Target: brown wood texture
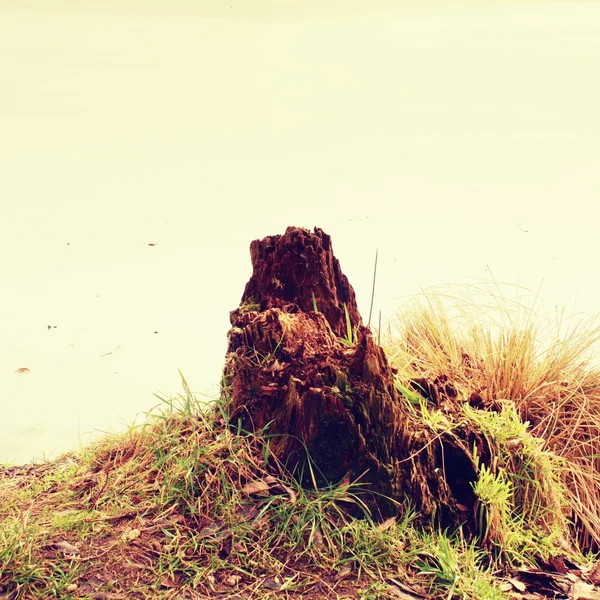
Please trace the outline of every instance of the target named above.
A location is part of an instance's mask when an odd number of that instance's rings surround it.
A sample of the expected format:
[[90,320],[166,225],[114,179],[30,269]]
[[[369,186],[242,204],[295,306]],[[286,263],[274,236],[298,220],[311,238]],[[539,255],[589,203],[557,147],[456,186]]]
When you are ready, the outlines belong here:
[[[469,450],[475,441],[480,447],[482,441],[466,430],[462,436],[435,433],[416,418],[396,388],[393,370],[367,327],[363,326],[352,288],[333,253],[330,237],[317,227],[314,232],[290,226],[284,234],[253,241],[250,248],[253,271],[238,308],[230,313],[231,325],[224,374],[224,392],[230,400],[229,409],[232,426],[239,422],[246,431],[264,431],[270,438],[270,451],[308,486],[311,482],[306,457],[310,456],[319,487],[345,480],[364,482],[365,501],[377,519],[400,513],[408,500],[424,518],[436,517],[441,524],[447,526],[470,520],[476,500],[470,484],[476,477]],[[348,343],[344,303],[355,332],[354,343]]]

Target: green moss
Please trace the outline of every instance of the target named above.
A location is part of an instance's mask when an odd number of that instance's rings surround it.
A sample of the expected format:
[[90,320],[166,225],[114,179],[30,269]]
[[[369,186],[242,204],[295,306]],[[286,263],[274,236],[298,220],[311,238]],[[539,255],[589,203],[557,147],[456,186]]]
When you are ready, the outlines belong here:
[[348,380],[346,374],[341,371],[337,371],[339,372],[336,372],[336,381],[335,385],[339,388],[343,395],[347,390],[350,387],[348,383]]
[[238,309],[240,313],[255,312],[260,311],[260,304],[258,300],[254,297],[250,297],[244,302],[240,303]]
[[349,383],[346,374],[341,371],[336,371],[336,381],[331,391],[339,398],[340,398],[346,407],[351,408],[354,406],[354,395],[352,387]]

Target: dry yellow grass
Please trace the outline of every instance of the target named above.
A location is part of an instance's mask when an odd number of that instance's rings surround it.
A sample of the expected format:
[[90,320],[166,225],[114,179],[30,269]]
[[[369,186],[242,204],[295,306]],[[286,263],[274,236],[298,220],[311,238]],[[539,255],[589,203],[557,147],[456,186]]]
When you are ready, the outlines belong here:
[[566,465],[562,475],[566,484],[574,531],[583,549],[598,548],[600,544],[600,368],[598,348],[600,325],[596,317],[575,316],[567,319],[562,311],[549,318],[541,312],[537,296],[515,287],[503,287],[495,283],[459,287],[455,286],[427,290],[398,312],[388,326],[387,338],[381,336],[390,362],[398,369],[400,380],[446,378],[460,399],[476,401],[488,408],[499,409],[505,402],[513,402],[522,420],[529,422],[532,435],[544,439],[546,449],[565,459]]

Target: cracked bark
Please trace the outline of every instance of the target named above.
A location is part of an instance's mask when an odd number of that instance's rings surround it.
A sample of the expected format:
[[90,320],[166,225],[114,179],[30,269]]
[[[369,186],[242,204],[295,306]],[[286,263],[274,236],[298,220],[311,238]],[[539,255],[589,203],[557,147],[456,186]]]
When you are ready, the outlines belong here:
[[[359,478],[365,485],[365,501],[376,517],[383,518],[399,513],[409,498],[424,519],[434,516],[444,527],[471,520],[476,499],[470,484],[476,477],[470,454],[473,442],[481,446],[483,442],[470,432],[463,432],[463,439],[456,435],[436,434],[416,418],[395,386],[394,371],[359,314],[354,292],[333,252],[330,236],[315,227],[314,232],[289,226],[284,234],[252,241],[250,250],[253,272],[237,309],[231,312],[223,391],[229,400],[230,421],[252,432],[265,429],[270,438],[270,451],[293,472],[304,473],[303,483],[308,486],[307,451],[316,468],[317,483],[321,486]],[[346,310],[355,335],[355,343],[347,343]]]

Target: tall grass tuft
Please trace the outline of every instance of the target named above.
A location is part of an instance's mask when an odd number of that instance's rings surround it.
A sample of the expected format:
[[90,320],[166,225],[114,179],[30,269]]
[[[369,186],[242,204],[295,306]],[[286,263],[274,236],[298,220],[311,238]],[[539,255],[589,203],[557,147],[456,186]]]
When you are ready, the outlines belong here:
[[[494,412],[480,426],[494,427],[493,414],[501,413],[504,406],[513,406],[520,421],[515,427],[523,426],[532,437],[541,439],[539,449],[531,449],[529,456],[539,457],[525,471],[530,479],[519,484],[519,501],[526,510],[535,511],[534,504],[540,494],[553,495],[553,489],[536,489],[540,469],[550,469],[559,473],[566,497],[554,499],[572,522],[571,526],[583,550],[600,547],[600,516],[597,508],[600,504],[600,364],[599,358],[600,325],[597,317],[566,318],[564,310],[549,317],[542,312],[537,295],[517,287],[503,287],[495,283],[434,288],[425,291],[399,311],[388,325],[387,339],[382,341],[390,362],[398,369],[398,380],[405,387],[411,379],[426,378],[431,381],[443,376],[465,404],[478,402]],[[550,468],[548,461],[551,453],[564,462]],[[501,428],[496,427],[494,438],[497,444],[502,435]],[[512,444],[527,437],[514,434]],[[483,411],[471,411],[471,419]],[[506,460],[510,460],[510,453],[504,452]]]

